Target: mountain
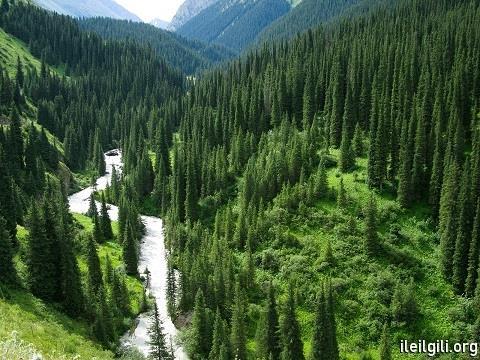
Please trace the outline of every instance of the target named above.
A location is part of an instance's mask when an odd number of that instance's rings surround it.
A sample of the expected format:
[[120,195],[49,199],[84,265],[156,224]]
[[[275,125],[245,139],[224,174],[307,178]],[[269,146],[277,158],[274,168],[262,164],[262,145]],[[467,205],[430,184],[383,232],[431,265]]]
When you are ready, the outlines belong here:
[[220,0],[207,8],[177,29],[177,33],[187,37],[211,43],[223,45],[236,51],[240,51],[249,45],[265,27],[280,17],[287,13],[290,9],[290,4],[284,0]]
[[225,60],[232,57],[234,53],[225,48],[217,45],[210,45],[199,41],[187,39],[177,34],[157,28],[152,25],[124,20],[119,20],[104,18],[90,18],[88,19],[81,19],[78,21],[81,27],[85,30],[93,31],[105,38],[118,40],[129,39],[152,47],[160,57],[166,60],[170,65],[179,69],[187,74],[194,74],[197,70],[208,67],[214,64]]
[[54,11],[60,14],[68,15],[81,18],[98,17],[105,17],[119,19],[123,19],[141,22],[141,19],[117,3],[113,0],[84,0],[80,1],[70,0],[34,0],[38,5],[48,10]]
[[170,30],[175,30],[177,29],[208,7],[219,0],[185,0],[185,2],[180,6],[172,20],[169,27]]
[[266,27],[258,36],[256,40],[259,44],[277,39],[283,39],[290,38],[308,29],[337,18],[344,15],[359,15],[372,9],[380,3],[393,3],[396,1],[374,0],[303,0],[292,4],[296,4],[289,13],[273,22],[270,26]]
[[157,18],[157,19],[152,20],[150,23],[150,25],[152,25],[158,28],[163,29],[168,29],[168,28],[170,25],[170,23],[168,22]]

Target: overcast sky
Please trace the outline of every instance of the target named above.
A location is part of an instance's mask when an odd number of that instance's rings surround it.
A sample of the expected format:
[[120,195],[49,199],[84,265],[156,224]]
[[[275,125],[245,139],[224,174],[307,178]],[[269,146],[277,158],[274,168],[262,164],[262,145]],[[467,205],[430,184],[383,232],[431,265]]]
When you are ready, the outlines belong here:
[[185,0],[114,0],[131,12],[135,14],[145,21],[148,22],[156,18],[159,18],[163,20],[168,22],[172,19],[176,12],[178,8]]

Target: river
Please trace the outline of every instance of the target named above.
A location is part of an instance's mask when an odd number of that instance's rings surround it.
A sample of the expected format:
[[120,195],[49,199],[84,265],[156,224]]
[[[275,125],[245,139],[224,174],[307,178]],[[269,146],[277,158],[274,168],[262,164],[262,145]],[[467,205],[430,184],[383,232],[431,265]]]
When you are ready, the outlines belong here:
[[[168,315],[166,291],[167,289],[167,270],[166,250],[164,242],[163,225],[161,218],[141,215],[141,219],[145,227],[145,234],[140,245],[139,272],[141,275],[147,267],[150,272],[150,286],[148,290],[149,294],[153,296],[157,304],[166,337],[168,343],[172,342],[175,354],[175,359],[180,360],[184,360],[188,359],[183,349],[176,341],[178,331]],[[106,154],[114,154],[110,156],[105,155],[106,167],[107,173],[96,180],[95,187],[89,187],[70,196],[69,203],[71,212],[85,214],[88,210],[90,196],[95,189],[102,190],[110,183],[113,165],[120,174],[122,170],[121,150],[112,150]],[[124,335],[121,339],[122,345],[129,345],[137,347],[143,354],[148,355],[149,349],[148,342],[149,338],[147,332],[150,322],[150,314],[147,313],[138,315],[135,331]],[[109,214],[112,221],[118,220],[118,207],[109,204]],[[100,209],[100,203],[96,205]]]

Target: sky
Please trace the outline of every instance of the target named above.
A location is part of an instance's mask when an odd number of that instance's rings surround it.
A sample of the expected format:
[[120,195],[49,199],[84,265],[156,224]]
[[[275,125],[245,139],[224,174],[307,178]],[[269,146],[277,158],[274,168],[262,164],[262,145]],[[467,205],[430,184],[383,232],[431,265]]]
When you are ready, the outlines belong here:
[[118,3],[124,7],[131,12],[140,17],[143,21],[149,22],[154,19],[158,18],[162,20],[170,22],[179,7],[185,0],[114,0]]

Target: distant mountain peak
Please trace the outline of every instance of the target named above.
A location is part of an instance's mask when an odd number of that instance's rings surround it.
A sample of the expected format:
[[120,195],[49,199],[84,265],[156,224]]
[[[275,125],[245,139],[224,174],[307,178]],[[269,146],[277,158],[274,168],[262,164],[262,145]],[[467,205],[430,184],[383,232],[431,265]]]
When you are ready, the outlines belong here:
[[170,24],[169,29],[174,30],[179,28],[202,11],[213,4],[220,0],[185,0],[185,2],[180,6]]
[[105,17],[119,19],[130,20],[140,22],[141,20],[139,17],[129,11],[113,0],[85,0],[81,1],[75,0],[34,0],[35,3],[44,8],[62,14],[80,18],[99,17]]
[[158,28],[163,29],[168,29],[170,25],[170,23],[161,19],[156,18],[151,21],[150,24]]

